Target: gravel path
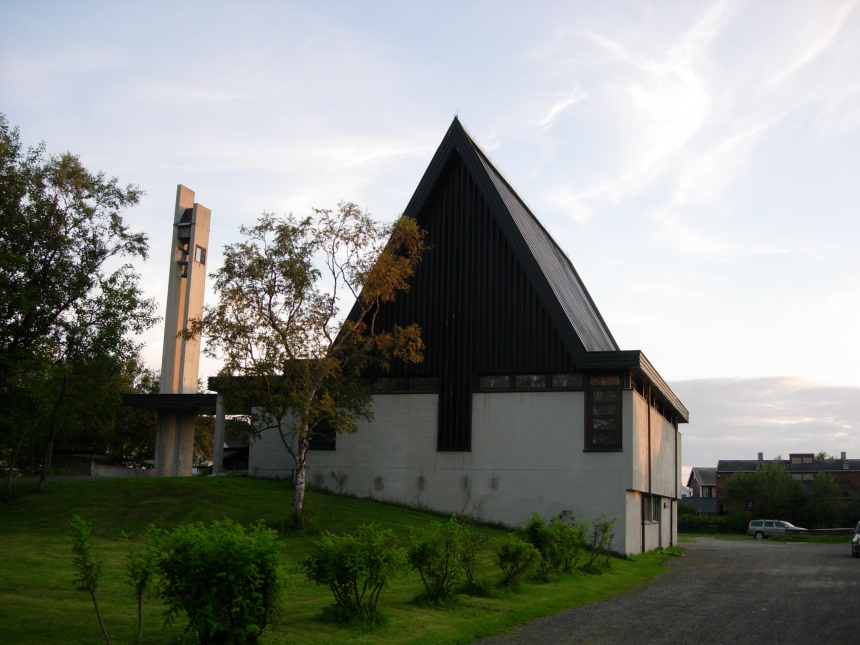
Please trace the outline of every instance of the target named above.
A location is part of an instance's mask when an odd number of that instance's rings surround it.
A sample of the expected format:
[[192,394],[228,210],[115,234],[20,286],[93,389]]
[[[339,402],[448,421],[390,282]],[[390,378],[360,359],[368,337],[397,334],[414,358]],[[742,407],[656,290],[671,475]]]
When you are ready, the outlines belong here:
[[590,645],[705,644],[709,645],[770,644],[860,644],[860,560],[850,557],[850,544],[838,545],[760,541],[735,541],[703,538],[681,545],[687,550],[684,557],[672,559],[668,564],[669,572],[652,583],[624,596],[529,622],[505,634],[476,641],[480,645],[548,645],[580,643]]

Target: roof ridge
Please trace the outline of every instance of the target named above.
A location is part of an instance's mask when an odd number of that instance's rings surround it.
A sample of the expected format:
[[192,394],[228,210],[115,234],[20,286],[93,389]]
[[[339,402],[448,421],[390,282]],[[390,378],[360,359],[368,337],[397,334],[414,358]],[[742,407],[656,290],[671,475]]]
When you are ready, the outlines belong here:
[[514,196],[542,229],[552,243],[572,266],[572,262],[567,253],[560,247],[539,218],[515,188],[491,157],[472,135],[470,131],[458,119],[458,123],[467,136],[469,141],[478,153],[483,157],[486,162],[504,183]]

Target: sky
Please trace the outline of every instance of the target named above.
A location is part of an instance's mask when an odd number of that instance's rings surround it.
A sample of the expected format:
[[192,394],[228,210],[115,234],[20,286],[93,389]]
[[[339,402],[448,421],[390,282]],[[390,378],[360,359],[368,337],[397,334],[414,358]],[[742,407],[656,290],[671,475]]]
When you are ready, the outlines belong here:
[[[136,264],[146,290],[163,311],[176,184],[189,186],[212,212],[209,267],[219,267],[222,249],[262,212],[303,214],[349,199],[389,222],[402,212],[455,113],[570,257],[622,349],[642,349],[691,412],[691,423],[684,426],[683,466],[715,466],[717,460],[825,451],[860,456],[860,343],[857,332],[860,306],[860,13],[857,1],[473,2],[50,2],[0,2],[0,108],[28,146],[44,141],[51,152],[73,151],[87,165],[147,191],[140,205],[126,213],[130,225],[150,236],[150,257]],[[142,337],[146,363],[159,368],[163,331],[159,326]],[[201,377],[216,373],[218,362],[203,359]]]

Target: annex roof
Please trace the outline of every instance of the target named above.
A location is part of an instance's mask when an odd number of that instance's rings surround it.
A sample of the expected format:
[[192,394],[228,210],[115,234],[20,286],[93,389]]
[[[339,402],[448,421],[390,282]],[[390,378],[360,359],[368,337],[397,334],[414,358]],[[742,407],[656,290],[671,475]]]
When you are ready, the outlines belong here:
[[176,410],[188,412],[198,412],[202,414],[215,414],[217,394],[212,394],[189,393],[187,394],[122,394],[122,404],[127,407],[161,410]]
[[716,473],[717,469],[712,467],[693,467],[688,480],[688,486],[694,478],[700,486],[716,486]]

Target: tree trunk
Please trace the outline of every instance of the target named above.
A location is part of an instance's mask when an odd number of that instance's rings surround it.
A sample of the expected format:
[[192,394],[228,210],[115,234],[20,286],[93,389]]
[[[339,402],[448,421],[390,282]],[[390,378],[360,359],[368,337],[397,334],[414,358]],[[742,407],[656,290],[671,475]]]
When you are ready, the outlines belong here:
[[292,507],[292,514],[296,517],[300,516],[303,510],[303,505],[306,487],[306,456],[309,442],[305,439],[299,438],[297,442],[297,449],[295,461],[296,465],[294,480],[294,497]]
[[58,414],[63,401],[67,386],[68,380],[68,374],[64,374],[63,379],[62,386],[53,410],[50,435],[47,444],[43,460],[41,476],[38,488],[38,492],[43,492],[45,487],[47,475],[50,466],[54,442],[56,437],[58,422]]
[[32,477],[35,473],[35,444],[36,440],[35,434],[31,437],[30,444],[30,452],[29,475]]
[[139,621],[138,629],[138,633],[135,640],[135,645],[139,644],[142,634],[142,605],[143,591],[138,591],[138,623]]
[[105,627],[102,619],[97,601],[94,590],[90,589],[91,596],[94,603],[95,609],[100,626],[107,644],[108,645],[112,645],[112,642],[109,636]]
[[6,489],[7,497],[11,499],[12,495],[12,482],[13,474],[19,451],[29,431],[25,431],[22,435],[15,449],[8,468],[7,482]]

